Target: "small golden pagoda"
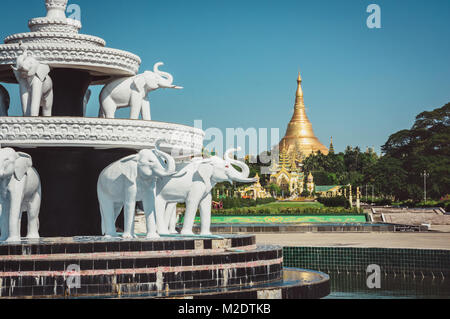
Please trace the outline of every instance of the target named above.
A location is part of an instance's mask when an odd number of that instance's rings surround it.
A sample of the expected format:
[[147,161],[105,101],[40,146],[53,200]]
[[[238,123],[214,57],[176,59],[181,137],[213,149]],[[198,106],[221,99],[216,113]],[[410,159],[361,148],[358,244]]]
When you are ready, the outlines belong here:
[[335,154],[334,153],[333,138],[331,137],[329,149],[329,153],[331,154]]
[[298,82],[294,112],[291,120],[288,125],[286,133],[283,139],[281,140],[279,145],[280,151],[285,147],[288,153],[300,151],[302,155],[307,156],[314,152],[315,153],[319,151],[326,156],[329,152],[328,149],[321,143],[315,135],[313,130],[312,125],[307,116],[303,96],[303,92],[301,84],[302,80],[300,73],[299,74],[297,82]]
[[276,184],[286,191],[290,192],[291,194],[295,193],[299,196],[303,191],[304,178],[304,174],[302,171],[300,162],[298,158],[298,154],[292,151],[289,155],[286,147],[281,147],[278,160],[273,160],[271,169],[270,182]]
[[259,198],[268,198],[272,197],[270,193],[265,190],[260,183],[260,178],[258,174],[257,173],[255,177],[257,181],[253,184],[247,187],[238,190],[238,191],[241,195],[241,197],[245,198],[249,198],[249,197],[255,200]]

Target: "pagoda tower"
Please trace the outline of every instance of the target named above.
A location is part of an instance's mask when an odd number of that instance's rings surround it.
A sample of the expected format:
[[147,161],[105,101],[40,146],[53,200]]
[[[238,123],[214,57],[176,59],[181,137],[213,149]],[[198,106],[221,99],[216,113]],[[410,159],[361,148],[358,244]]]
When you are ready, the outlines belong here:
[[313,130],[312,125],[307,116],[303,96],[303,92],[301,84],[302,80],[300,73],[299,74],[297,82],[298,82],[294,112],[291,120],[288,125],[286,133],[279,145],[281,149],[285,148],[289,153],[295,150],[300,151],[305,156],[315,153],[319,151],[323,154],[327,155],[329,152],[327,148],[321,143],[315,135]]
[[329,149],[329,153],[333,154],[335,153],[333,143],[333,138],[331,137]]

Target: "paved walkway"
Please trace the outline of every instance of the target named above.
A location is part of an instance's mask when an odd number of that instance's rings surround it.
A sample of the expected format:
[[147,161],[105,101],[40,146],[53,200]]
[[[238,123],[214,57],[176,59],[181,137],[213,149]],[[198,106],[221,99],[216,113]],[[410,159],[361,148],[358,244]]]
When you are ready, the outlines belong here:
[[338,233],[313,233],[269,234],[256,234],[256,242],[259,244],[274,244],[282,246],[306,246],[351,247],[367,247],[390,248],[407,248],[430,249],[445,249],[450,250],[450,233],[440,233],[436,232],[422,233]]

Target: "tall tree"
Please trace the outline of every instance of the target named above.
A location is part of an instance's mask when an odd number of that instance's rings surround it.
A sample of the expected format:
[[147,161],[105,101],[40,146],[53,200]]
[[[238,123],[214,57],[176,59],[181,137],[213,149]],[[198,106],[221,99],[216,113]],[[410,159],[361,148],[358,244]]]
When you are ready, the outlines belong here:
[[391,135],[386,143],[382,148],[387,160],[393,158],[401,161],[401,167],[403,171],[407,172],[406,180],[401,188],[394,194],[396,197],[403,198],[421,199],[423,195],[423,176],[420,175],[426,170],[429,175],[427,180],[429,197],[437,198],[450,193],[450,102],[443,106],[443,107],[421,113],[417,116],[414,124],[410,130],[402,130]]

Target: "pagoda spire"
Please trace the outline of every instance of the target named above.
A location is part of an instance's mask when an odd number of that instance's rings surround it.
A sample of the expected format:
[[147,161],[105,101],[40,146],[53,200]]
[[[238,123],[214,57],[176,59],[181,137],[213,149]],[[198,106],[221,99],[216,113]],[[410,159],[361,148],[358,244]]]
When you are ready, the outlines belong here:
[[302,84],[302,80],[300,72],[298,74],[297,84],[298,82],[296,96],[295,108],[305,108],[303,96],[303,92],[301,82]]
[[335,151],[334,150],[333,141],[333,137],[331,137],[330,142],[329,153],[335,154],[334,153]]
[[315,135],[310,121],[307,116],[306,111],[302,86],[302,78],[300,72],[299,72],[297,80],[297,87],[294,111],[292,118],[288,125],[286,133],[280,144],[284,148],[290,149],[290,146],[294,146],[298,145],[298,149],[307,156],[320,150],[324,155],[328,154],[328,149],[319,141]]

